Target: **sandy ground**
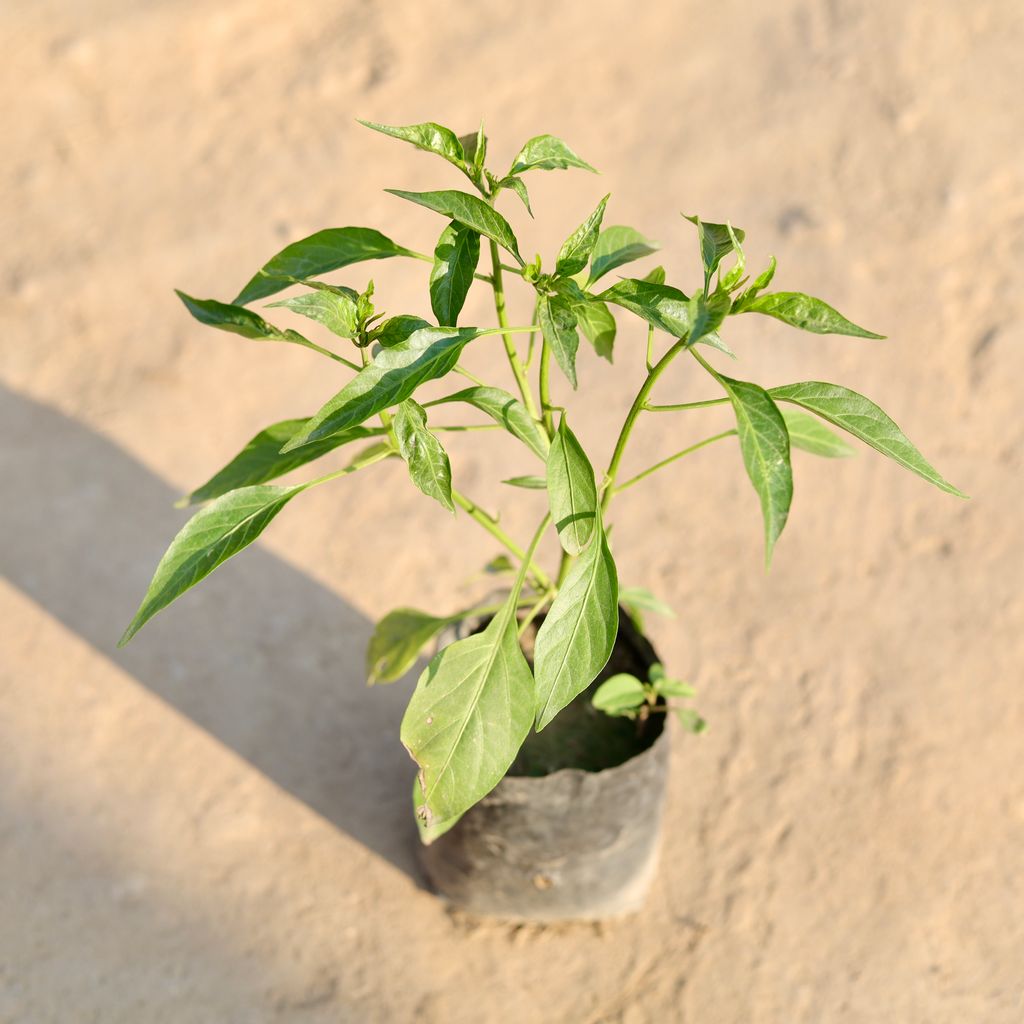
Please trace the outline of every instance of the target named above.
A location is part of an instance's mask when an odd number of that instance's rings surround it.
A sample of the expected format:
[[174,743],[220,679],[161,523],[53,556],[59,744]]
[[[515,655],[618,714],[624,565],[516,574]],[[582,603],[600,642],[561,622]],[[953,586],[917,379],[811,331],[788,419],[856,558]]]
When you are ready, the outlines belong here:
[[[0,150],[0,481],[0,623],[0,1020],[6,1022],[599,1022],[1005,1024],[1024,1020],[1024,635],[1021,420],[1024,200],[1020,71],[1024,23],[1019,2],[564,4],[165,2],[6,0],[0,9],[4,146]],[[837,379],[879,400],[972,502],[946,497],[870,452],[838,465],[796,456],[797,500],[770,576],[762,573],[759,513],[735,451],[710,449],[622,499],[616,518],[617,557],[625,583],[647,583],[682,612],[652,629],[665,663],[698,683],[709,734],[676,743],[662,866],[646,912],[623,923],[536,928],[474,922],[449,913],[421,887],[407,802],[411,768],[396,735],[410,683],[367,691],[361,657],[374,618],[399,603],[459,607],[475,568],[495,552],[489,538],[419,497],[395,465],[302,497],[253,548],[148,627],[125,653],[113,645],[182,516],[171,504],[267,422],[312,411],[336,388],[314,356],[203,331],[184,314],[170,288],[226,298],[280,245],[326,225],[371,224],[420,249],[431,246],[439,223],[380,190],[459,187],[454,170],[355,125],[356,115],[399,124],[434,118],[469,131],[483,114],[500,164],[532,133],[562,134],[605,175],[535,174],[530,182],[538,223],[507,207],[527,251],[550,253],[607,190],[614,194],[608,222],[631,223],[664,242],[663,262],[684,282],[696,273],[694,238],[677,210],[743,225],[753,263],[779,256],[778,286],[815,292],[891,339],[882,343],[796,334],[770,322],[738,323],[729,336],[743,358],[736,373],[767,383]],[[623,330],[616,367],[585,361],[577,426],[602,464],[639,376],[642,331]],[[498,500],[494,469],[526,472],[513,443],[452,448],[459,482],[486,503]],[[372,272],[388,310],[425,312],[426,266],[394,260],[344,277],[358,285]],[[646,426],[632,465],[712,431],[718,411]],[[509,530],[526,533],[536,498],[505,494]],[[661,392],[679,402],[707,394],[687,366]],[[500,378],[497,348],[480,345],[472,364]],[[489,314],[483,293],[467,309],[471,322]]]

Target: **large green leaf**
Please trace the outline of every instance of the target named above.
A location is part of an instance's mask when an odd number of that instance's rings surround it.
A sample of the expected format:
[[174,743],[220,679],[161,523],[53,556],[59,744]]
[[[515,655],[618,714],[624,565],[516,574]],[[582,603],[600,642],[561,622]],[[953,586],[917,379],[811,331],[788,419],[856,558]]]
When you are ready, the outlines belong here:
[[690,332],[691,322],[689,297],[672,286],[627,277],[599,294],[596,298],[620,306],[639,316],[655,327],[677,338],[686,336]]
[[451,471],[449,457],[438,439],[426,426],[426,411],[412,399],[406,399],[398,407],[393,424],[401,455],[408,465],[411,479],[424,494],[437,500],[447,509],[454,513],[455,507],[452,498]]
[[453,221],[443,231],[434,251],[434,262],[429,284],[431,307],[439,324],[443,326],[455,326],[473,281],[480,254],[480,235],[472,229]]
[[769,393],[775,399],[796,404],[825,419],[856,437],[942,490],[960,497],[968,496],[943,478],[923,456],[896,424],[882,409],[860,394],[844,387],[823,382],[808,381],[770,389]]
[[710,278],[723,258],[735,249],[733,238],[742,243],[745,237],[745,232],[738,228],[732,227],[732,236],[728,225],[703,221],[697,216],[684,215],[685,219],[697,226],[698,237],[706,278]]
[[553,520],[563,548],[569,555],[578,555],[590,544],[596,527],[598,503],[595,477],[590,461],[563,416],[550,448],[547,460],[547,483],[549,503]]
[[378,351],[371,363],[365,367],[316,413],[281,451],[286,452],[359,424],[374,415],[405,400],[424,382],[444,375],[454,367],[464,346],[483,332],[468,328],[419,327],[404,340]]
[[591,215],[569,236],[563,244],[557,258],[555,273],[561,276],[569,277],[584,269],[589,261],[597,241],[604,212],[610,195],[605,195]]
[[831,458],[852,456],[855,452],[853,448],[842,438],[826,427],[816,417],[801,411],[782,407],[781,412],[786,425],[792,447],[798,448],[819,456]]
[[569,303],[562,295],[542,295],[538,302],[538,317],[544,340],[549,346],[558,364],[574,389],[577,387],[576,358],[579,342],[577,330],[577,317]]
[[124,646],[147,621],[229,558],[254,541],[288,502],[307,485],[288,486],[261,485],[241,488],[224,495],[197,511],[176,536],[159,563],[142,603],[117,645]]
[[614,343],[616,335],[616,321],[605,303],[598,300],[587,300],[573,307],[579,327],[594,347],[596,354],[612,363]]
[[354,427],[282,455],[280,449],[291,437],[305,426],[307,419],[292,419],[273,424],[253,437],[233,459],[207,481],[178,503],[179,507],[211,500],[239,488],[265,483],[304,465],[345,444],[381,433],[362,427]]
[[436,617],[412,608],[400,608],[392,611],[377,623],[366,652],[366,670],[369,685],[392,682],[402,677],[415,662],[424,646],[434,639],[444,627],[461,617]]
[[537,633],[534,660],[537,691],[536,727],[539,732],[567,705],[593,681],[607,662],[613,648],[618,626],[617,579],[616,568],[599,521],[596,526],[597,536],[571,568]]
[[441,649],[421,675],[402,722],[400,738],[418,765],[422,800],[419,812],[426,826],[458,816],[486,795],[503,778],[530,730],[535,702],[534,680],[518,642],[515,610],[519,593],[515,592],[483,631]]
[[564,169],[575,167],[597,173],[595,169],[576,154],[563,140],[551,135],[545,134],[534,137],[527,141],[513,161],[508,175],[516,175],[531,169]]
[[283,307],[322,324],[338,336],[347,339],[357,338],[358,332],[358,323],[357,300],[355,293],[348,290],[320,287],[311,291],[293,296],[281,301],[269,304],[269,307]]
[[766,565],[770,564],[774,546],[786,523],[793,493],[789,437],[781,413],[767,392],[755,384],[718,376],[732,403],[735,414],[741,450],[747,473],[760,499],[765,529]]
[[761,295],[737,304],[736,312],[755,312],[770,316],[790,325],[812,333],[845,335],[873,339],[883,339],[883,335],[873,333],[854,324],[821,300],[798,292],[778,292]]
[[520,401],[504,390],[496,387],[480,386],[469,388],[437,400],[433,404],[437,405],[453,402],[466,402],[483,412],[525,444],[542,459],[546,460],[549,448],[549,442],[547,436]]
[[468,166],[463,145],[455,133],[446,127],[432,122],[406,126],[390,126],[366,120],[357,119],[360,124],[386,135],[412,144],[417,148],[440,156],[465,172]]
[[359,227],[324,229],[287,246],[268,261],[240,292],[234,302],[243,305],[278,292],[296,281],[318,276],[354,263],[397,256],[412,256],[412,253],[375,229]]
[[385,189],[389,193],[410,201],[448,217],[493,240],[511,253],[520,265],[524,265],[514,233],[505,218],[480,198],[457,190],[448,190],[428,192],[413,192],[395,189]]
[[602,230],[591,255],[591,265],[588,282],[588,287],[613,269],[651,254],[658,250],[658,245],[644,237],[641,233],[628,226],[611,226]]

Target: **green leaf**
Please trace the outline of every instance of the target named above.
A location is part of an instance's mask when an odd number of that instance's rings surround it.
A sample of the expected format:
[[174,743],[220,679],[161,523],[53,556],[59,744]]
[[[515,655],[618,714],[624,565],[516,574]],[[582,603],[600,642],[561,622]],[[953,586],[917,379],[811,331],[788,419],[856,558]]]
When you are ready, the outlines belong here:
[[563,141],[551,135],[545,134],[530,139],[522,148],[513,161],[509,174],[510,176],[534,169],[564,169],[575,167],[597,173],[593,167],[583,160]]
[[689,337],[690,344],[696,344],[713,335],[730,311],[731,302],[726,292],[716,292],[707,297],[702,294],[693,297],[690,301],[690,311],[691,327]]
[[646,701],[646,690],[642,681],[627,673],[620,673],[609,677],[595,692],[592,703],[595,708],[610,716],[617,717],[627,715],[631,717]]
[[288,486],[261,485],[242,488],[223,495],[197,511],[176,536],[159,563],[141,605],[117,645],[123,647],[146,622],[225,561],[253,542],[288,502],[307,485]]
[[518,641],[515,611],[518,595],[515,591],[484,630],[441,649],[420,677],[401,725],[401,740],[419,766],[419,781],[422,793],[421,818],[426,826],[458,816],[486,795],[506,773],[531,728],[535,698],[534,680]]
[[696,711],[686,708],[676,708],[675,713],[683,728],[692,733],[697,734],[704,732],[707,726],[706,722]]
[[496,190],[507,189],[514,191],[521,200],[530,216],[533,217],[528,191],[525,183],[520,177],[512,175],[501,179],[496,185]]
[[678,680],[663,677],[654,683],[654,689],[660,695],[666,698],[687,698],[695,696],[695,689],[690,685]]
[[743,302],[735,312],[755,312],[770,316],[790,325],[817,334],[833,334],[883,340],[883,335],[872,333],[852,323],[823,301],[798,292],[777,292],[759,296]]
[[378,622],[368,645],[366,656],[366,670],[369,684],[388,683],[401,678],[415,662],[424,646],[430,642],[448,625],[461,617],[436,617],[412,608],[399,608],[389,613]]
[[339,337],[350,339],[358,337],[358,316],[356,299],[340,289],[317,288],[309,292],[290,297],[284,300],[269,304],[268,308],[283,307],[322,324]]
[[212,500],[236,489],[268,482],[308,463],[335,449],[352,441],[374,436],[378,431],[355,427],[283,455],[279,451],[286,441],[305,426],[307,419],[293,419],[274,424],[254,436],[232,460],[197,489],[177,503],[178,507]]
[[611,226],[601,231],[590,258],[591,265],[588,281],[588,287],[610,271],[630,262],[640,259],[655,252],[659,248],[658,244],[647,239],[639,232],[629,226]]
[[620,603],[630,611],[638,610],[651,611],[664,617],[672,619],[676,617],[675,613],[669,605],[657,597],[648,589],[639,587],[631,587],[620,590],[619,597]]
[[745,305],[767,287],[773,279],[776,269],[777,264],[774,256],[772,256],[767,267],[742,294],[738,299],[736,305],[738,306]]
[[447,509],[454,513],[455,509],[452,497],[451,472],[449,457],[438,439],[426,426],[426,413],[422,406],[411,399],[406,399],[398,407],[394,420],[394,428],[400,453],[408,465],[411,479],[424,494],[437,500]]
[[740,243],[745,240],[745,231],[733,227],[731,237],[729,225],[702,221],[698,216],[690,216],[684,215],[685,219],[696,225],[706,279],[710,279],[722,259],[734,250],[733,235]]
[[417,148],[440,156],[464,172],[467,170],[467,157],[460,139],[447,127],[431,122],[407,126],[389,126],[361,119],[357,119],[360,124],[386,135],[412,144]]
[[462,350],[469,341],[485,332],[468,328],[428,327],[413,330],[407,338],[377,352],[372,361],[351,380],[311,418],[303,429],[297,432],[281,451],[286,452],[359,424],[383,410],[399,404],[411,395],[424,382],[445,375],[455,366]]
[[282,290],[297,280],[303,281],[358,262],[401,256],[412,256],[412,253],[375,229],[359,227],[346,227],[322,230],[286,247],[269,260],[245,286],[234,300],[236,304],[244,305]]
[[774,546],[786,523],[793,493],[789,438],[782,415],[767,392],[755,384],[718,376],[731,401],[736,417],[740,446],[747,473],[760,499],[765,529],[766,565],[770,565]]
[[596,484],[592,466],[576,437],[569,428],[564,414],[552,443],[547,459],[547,488],[552,517],[563,549],[570,555],[578,555],[591,543],[597,522],[598,501]]
[[846,441],[823,425],[817,418],[801,411],[785,408],[781,410],[789,434],[791,445],[819,456],[832,458],[853,456],[856,452]]
[[825,419],[863,441],[875,449],[944,491],[966,499],[965,494],[942,477],[910,441],[893,420],[880,408],[862,395],[841,386],[822,382],[808,381],[770,389],[769,394],[776,399],[796,404]]
[[665,284],[666,278],[666,272],[664,266],[655,266],[644,278],[640,279],[645,282],[660,285]]
[[547,486],[546,478],[541,476],[518,476],[501,481],[507,485],[526,489],[545,490]]
[[539,732],[566,706],[594,680],[608,661],[616,639],[618,626],[617,573],[603,529],[595,517],[597,536],[572,566],[537,633],[534,658],[537,689],[536,727]]
[[657,328],[677,338],[688,336],[691,326],[691,314],[689,298],[679,290],[671,286],[638,279],[626,278],[597,295],[598,299],[618,305],[632,312]]
[[464,192],[453,190],[426,192],[413,192],[395,189],[386,189],[385,191],[448,217],[491,239],[511,253],[520,265],[525,265],[520,254],[517,241],[511,227],[503,216],[481,199]]
[[430,825],[426,824],[425,819],[426,813],[423,809],[424,804],[422,787],[417,777],[413,784],[413,807],[420,840],[425,845],[429,845],[452,828],[461,819],[462,815],[457,815],[443,821],[433,818]]
[[594,211],[564,242],[557,257],[555,274],[565,277],[570,277],[586,268],[597,241],[604,212],[610,195],[605,195]]
[[483,121],[477,131],[460,136],[458,141],[462,146],[466,159],[473,171],[472,179],[477,180],[483,168],[487,150],[487,138],[484,132]]
[[439,399],[433,404],[442,404],[459,401],[468,403],[486,414],[525,444],[542,459],[546,460],[550,445],[547,436],[520,401],[504,390],[496,387],[480,386],[466,389]]
[[544,340],[549,346],[558,364],[574,389],[577,387],[576,358],[579,342],[577,330],[577,317],[567,300],[560,295],[541,295],[538,304],[538,317]]
[[431,307],[440,326],[455,326],[473,281],[480,254],[480,235],[472,229],[453,221],[443,230],[434,252],[434,262],[429,284]]
[[616,335],[616,321],[605,303],[597,300],[588,300],[573,307],[579,327],[594,347],[596,354],[612,363],[614,343]]

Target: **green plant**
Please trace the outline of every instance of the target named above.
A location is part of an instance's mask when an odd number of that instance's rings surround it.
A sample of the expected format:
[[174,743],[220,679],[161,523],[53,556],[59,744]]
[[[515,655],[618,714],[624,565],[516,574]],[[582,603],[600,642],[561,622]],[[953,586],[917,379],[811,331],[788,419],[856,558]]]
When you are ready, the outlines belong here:
[[[592,699],[593,706],[608,715],[644,721],[652,714],[665,712],[670,710],[667,700],[693,697],[695,692],[690,684],[668,677],[661,663],[655,663],[649,668],[647,681],[628,673],[618,673],[605,680],[596,690]],[[706,728],[706,722],[693,709],[677,706],[672,708],[683,727],[697,734]]]
[[[493,566],[513,578],[502,601],[440,617],[405,607],[384,616],[368,647],[369,682],[389,682],[401,677],[446,624],[489,615],[484,630],[443,648],[422,672],[402,724],[402,740],[419,766],[418,816],[430,835],[446,828],[500,781],[532,727],[541,730],[598,676],[616,640],[620,599],[637,621],[644,610],[664,610],[646,590],[620,591],[606,526],[614,497],[696,450],[734,435],[762,509],[767,562],[785,524],[792,496],[791,445],[824,456],[843,456],[852,450],[822,420],[853,435],[943,490],[961,494],[938,474],[884,412],[866,398],[841,386],[811,380],[770,389],[724,374],[708,358],[712,352],[733,356],[719,333],[728,316],[765,315],[812,333],[879,339],[818,299],[796,292],[769,292],[776,260],[752,280],[745,274],[744,231],[688,216],[698,237],[702,274],[692,295],[668,284],[662,267],[606,285],[605,275],[655,251],[656,245],[628,226],[602,227],[607,195],[567,238],[550,268],[522,257],[517,236],[495,205],[509,191],[530,208],[525,175],[536,170],[592,168],[559,139],[544,134],[527,142],[501,177],[488,170],[484,130],[462,137],[435,123],[395,128],[368,122],[368,127],[440,156],[464,174],[476,191],[390,192],[445,218],[433,255],[409,250],[369,227],[327,229],[287,246],[264,265],[230,304],[178,294],[195,319],[250,339],[300,344],[352,372],[341,388],[311,417],[276,423],[259,433],[222,469],[183,501],[203,504],[169,546],[122,644],[156,613],[257,537],[287,504],[304,491],[392,458],[405,460],[413,484],[449,510],[462,510],[509,554]],[[513,487],[547,489],[548,509],[530,541],[523,545],[455,486],[441,436],[448,430],[471,430],[474,424],[434,424],[432,418],[452,405],[473,407],[519,440],[536,463],[536,474],[504,481]],[[646,329],[646,376],[622,425],[606,468],[597,476],[554,395],[552,361],[574,390],[580,333],[610,363],[618,331],[612,308],[634,315]],[[436,325],[414,314],[385,317],[375,310],[372,283],[361,292],[320,278],[357,262],[398,257],[430,262],[429,301]],[[736,422],[623,480],[619,471],[638,421],[721,405],[731,407]],[[304,316],[353,346],[347,355],[272,324],[246,307],[295,285],[302,290],[270,304]],[[654,388],[668,366],[685,355],[722,395],[686,403],[654,404]],[[476,377],[458,362],[465,347],[493,334],[505,348],[515,394]],[[345,468],[287,487],[269,482],[355,441],[367,443]],[[467,294],[477,281],[491,289],[498,326],[483,328],[457,325]],[[535,311],[531,325],[511,326],[506,311],[505,283],[510,276],[531,292]],[[562,546],[559,565],[547,570],[536,558],[539,542],[552,525]],[[421,384],[459,374],[469,385],[430,400],[422,399]],[[528,624],[543,613],[531,670],[518,641]],[[661,677],[632,687],[646,707],[669,683]],[[478,271],[481,245],[489,251],[489,268]],[[642,358],[631,342],[625,357]],[[516,334],[528,335],[525,356]]]

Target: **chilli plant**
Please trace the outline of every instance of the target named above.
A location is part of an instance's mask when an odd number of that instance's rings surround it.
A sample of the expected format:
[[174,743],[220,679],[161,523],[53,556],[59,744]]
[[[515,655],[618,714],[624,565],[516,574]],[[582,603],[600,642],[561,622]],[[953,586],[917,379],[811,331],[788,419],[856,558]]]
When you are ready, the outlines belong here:
[[[767,562],[786,522],[792,496],[791,447],[833,458],[852,450],[825,422],[854,436],[941,489],[959,495],[876,404],[843,386],[810,380],[767,389],[717,369],[711,358],[734,356],[720,335],[727,317],[764,315],[809,332],[878,339],[824,302],[799,292],[770,290],[776,260],[751,280],[746,274],[742,229],[689,216],[699,244],[702,277],[689,293],[667,282],[663,267],[607,284],[609,273],[656,251],[656,245],[629,226],[602,227],[608,196],[566,238],[552,264],[524,260],[514,230],[496,206],[510,192],[530,210],[526,177],[537,170],[594,169],[558,138],[546,134],[530,139],[500,176],[487,167],[487,138],[482,130],[462,137],[435,123],[396,128],[364,121],[365,126],[441,157],[465,176],[473,190],[387,191],[444,218],[432,256],[404,247],[370,227],[342,227],[320,231],[279,251],[227,303],[177,294],[201,323],[248,338],[299,344],[335,362],[342,380],[315,415],[269,425],[182,503],[200,506],[168,548],[121,643],[127,642],[151,617],[256,538],[288,503],[307,490],[395,458],[405,461],[413,485],[454,513],[460,509],[508,552],[493,564],[512,581],[501,600],[442,617],[403,607],[383,617],[368,646],[369,682],[397,680],[446,626],[471,618],[487,623],[481,630],[442,648],[421,674],[402,722],[401,739],[419,767],[415,804],[425,839],[439,833],[491,790],[506,773],[532,728],[540,730],[594,681],[609,659],[617,634],[620,602],[633,617],[659,605],[648,591],[619,589],[609,538],[609,518],[614,497],[697,449],[734,437],[762,510]],[[474,425],[431,422],[448,406],[473,407],[520,442],[535,462],[534,472],[504,483],[547,491],[547,509],[531,538],[522,542],[454,485],[443,433]],[[646,373],[600,474],[571,429],[561,393],[576,388],[580,335],[610,363],[618,333],[613,308],[637,317],[642,332],[624,356],[646,359]],[[412,313],[389,316],[376,312],[372,283],[360,291],[322,278],[355,263],[395,257],[427,261],[432,322]],[[669,417],[718,405],[730,407],[736,423],[622,479],[623,458],[640,419]],[[689,690],[657,670],[647,681],[615,676],[595,696],[595,705],[612,714],[645,717],[663,696],[686,696]],[[655,402],[655,388],[668,367],[683,357],[708,378],[714,398],[680,403]],[[511,374],[508,390],[481,379],[459,363],[465,348],[493,335],[501,340]],[[287,309],[325,327],[336,339],[324,346],[291,329],[279,328],[249,307],[293,286],[300,290],[266,305]],[[287,487],[268,483],[341,447],[366,442],[344,468]],[[478,281],[493,293],[496,327],[458,325],[467,294]],[[506,311],[506,280],[531,292],[533,323],[513,327]],[[560,540],[560,564],[544,567],[537,559],[538,544],[552,528]],[[450,392],[426,401],[419,389],[440,377],[456,383]],[[531,669],[519,639],[539,615]],[[484,270],[478,269],[482,245],[489,251]],[[703,724],[688,711],[691,727]]]

